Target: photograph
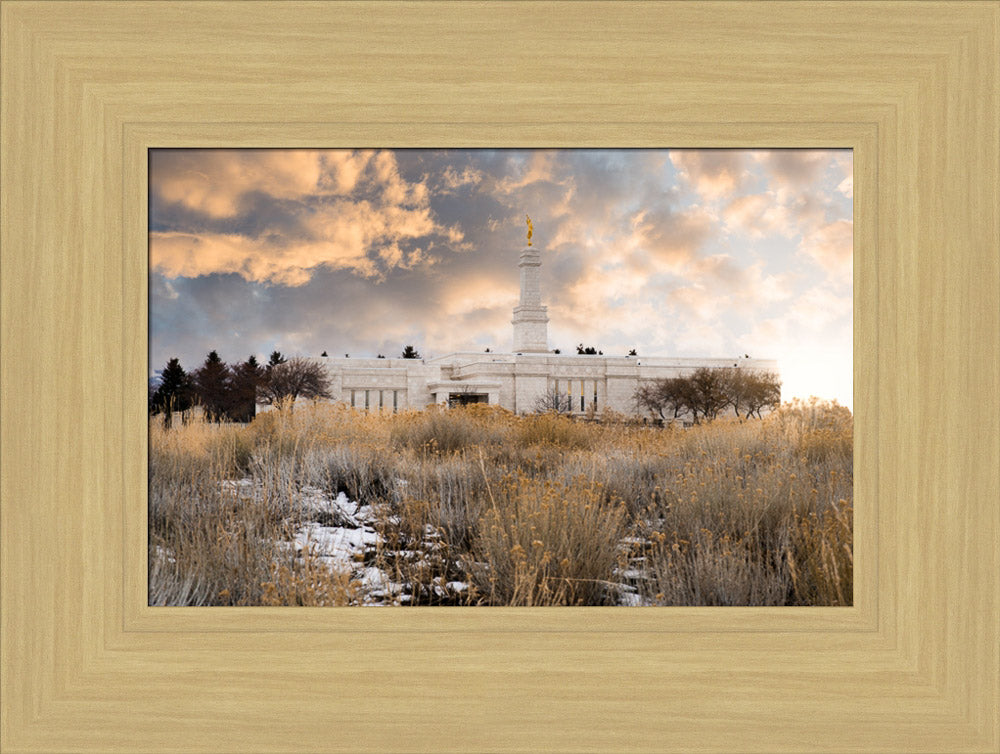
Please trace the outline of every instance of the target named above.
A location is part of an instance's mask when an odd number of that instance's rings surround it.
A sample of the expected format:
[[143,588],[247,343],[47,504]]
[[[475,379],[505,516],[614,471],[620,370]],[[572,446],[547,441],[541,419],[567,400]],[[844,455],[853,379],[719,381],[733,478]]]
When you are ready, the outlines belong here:
[[817,752],[1000,753],[1000,7],[1000,2],[554,2],[145,2],[0,2],[0,753],[272,753]]
[[148,605],[153,606],[852,606],[853,595],[853,152],[846,149],[162,149],[148,150]]

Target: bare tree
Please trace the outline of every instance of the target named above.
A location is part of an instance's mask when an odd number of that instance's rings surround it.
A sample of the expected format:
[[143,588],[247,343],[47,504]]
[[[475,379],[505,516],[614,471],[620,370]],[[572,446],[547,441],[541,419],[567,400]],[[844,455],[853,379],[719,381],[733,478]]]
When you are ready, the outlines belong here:
[[572,397],[565,393],[560,393],[557,388],[553,388],[535,398],[534,407],[535,413],[544,413],[553,412],[559,414],[567,414],[572,412]]
[[731,407],[738,418],[748,418],[754,415],[761,419],[763,409],[773,410],[780,405],[780,379],[776,373],[752,369],[727,368],[717,370],[722,381],[723,390],[727,400],[727,405]]
[[286,361],[270,366],[264,379],[259,386],[260,402],[272,405],[287,400],[293,403],[300,397],[310,399],[331,398],[329,378],[325,368],[321,363],[303,357],[295,357]]
[[642,383],[635,392],[634,399],[637,407],[650,413],[653,417],[665,422],[670,422],[682,417],[690,411],[688,403],[690,395],[690,388],[685,378],[676,377],[663,379]]
[[749,416],[748,400],[751,380],[753,374],[752,370],[739,368],[735,366],[723,368],[717,370],[722,382],[723,390],[727,400],[727,406],[732,408],[737,418],[744,418],[744,413]]
[[773,410],[779,407],[781,400],[781,382],[777,373],[764,371],[757,371],[752,374],[748,381],[748,387],[745,402],[747,409],[747,417],[755,414],[759,418],[763,417],[761,413],[763,409]]
[[724,387],[724,382],[719,370],[706,367],[697,368],[687,379],[690,391],[688,402],[695,423],[699,423],[699,413],[702,418],[713,421],[726,406],[728,402]]
[[661,420],[668,422],[689,415],[695,423],[705,420],[712,421],[729,406],[738,418],[746,418],[755,415],[760,419],[763,410],[776,408],[780,403],[780,380],[776,373],[736,368],[715,369],[703,367],[684,377],[658,379],[641,384],[634,393],[634,400],[638,408]]

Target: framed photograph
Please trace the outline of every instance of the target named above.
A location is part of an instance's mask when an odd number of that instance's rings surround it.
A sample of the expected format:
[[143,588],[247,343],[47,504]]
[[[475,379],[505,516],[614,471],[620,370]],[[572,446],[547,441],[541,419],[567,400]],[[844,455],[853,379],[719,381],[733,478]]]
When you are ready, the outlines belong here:
[[[1000,377],[996,365],[1000,319],[1000,82],[1000,9],[996,4],[620,3],[17,3],[2,4],[2,23],[2,483],[0,627],[3,751],[910,751],[1000,750],[1000,670],[996,653],[1000,615]],[[189,150],[348,150],[802,150],[850,155],[853,280],[853,489],[851,599],[781,606],[668,605],[653,598],[634,608],[572,598],[558,608],[429,599],[467,589],[454,574],[436,573],[415,606],[321,608],[311,599],[274,600],[265,595],[306,594],[292,576],[258,581],[262,599],[240,601],[213,587],[205,600],[153,599],[152,594],[185,594],[185,584],[154,579],[151,562],[169,570],[170,544],[151,537],[162,509],[151,506],[150,389],[151,340],[199,326],[156,317],[155,300],[190,295],[173,284],[211,258],[192,244],[235,229],[194,217],[192,184],[181,181],[169,217],[154,175],[157,157]],[[539,353],[541,316],[531,273],[519,268],[509,354]],[[420,386],[444,404],[508,398],[496,374],[471,375],[470,391],[454,390],[454,370]],[[349,366],[340,365],[339,402],[347,412],[387,408],[394,385],[345,384]],[[513,251],[530,268],[548,210],[525,208],[536,222]],[[584,384],[577,428],[615,396]],[[174,239],[162,267],[150,266],[150,232]],[[765,222],[766,208],[747,209],[741,228]],[[321,360],[312,341],[286,350]],[[238,255],[230,274],[245,281],[250,269]],[[553,342],[552,299],[544,350],[562,347]],[[263,203],[244,218],[276,218]],[[239,502],[242,478],[232,477],[230,501]],[[260,274],[298,275],[290,264]],[[400,449],[419,443],[396,430]],[[567,374],[570,408],[580,395]]]
[[853,156],[847,149],[152,149],[149,156],[149,604],[160,606],[850,606],[853,602]]

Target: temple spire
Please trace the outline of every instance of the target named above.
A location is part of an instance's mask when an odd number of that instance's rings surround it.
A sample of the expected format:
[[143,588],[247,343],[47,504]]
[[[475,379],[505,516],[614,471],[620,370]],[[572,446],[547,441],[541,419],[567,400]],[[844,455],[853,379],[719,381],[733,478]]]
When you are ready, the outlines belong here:
[[520,302],[513,310],[513,337],[514,351],[520,353],[544,353],[548,351],[547,338],[547,308],[541,304],[540,277],[541,255],[538,248],[532,246],[533,227],[530,217],[526,217],[528,228],[528,245],[521,251],[518,265],[520,272]]

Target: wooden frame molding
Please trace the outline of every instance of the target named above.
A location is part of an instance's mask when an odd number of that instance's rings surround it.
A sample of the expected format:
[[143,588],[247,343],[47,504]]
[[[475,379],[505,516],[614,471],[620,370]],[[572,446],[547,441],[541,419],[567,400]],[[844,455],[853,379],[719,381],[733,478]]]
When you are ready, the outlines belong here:
[[[64,2],[13,0],[0,3],[2,93],[0,343],[0,745],[3,752],[604,751],[1000,752],[1000,73],[1000,3],[810,3]],[[169,146],[851,147],[855,166],[855,600],[852,608],[317,609],[255,608],[152,609],[146,606],[146,152]]]

